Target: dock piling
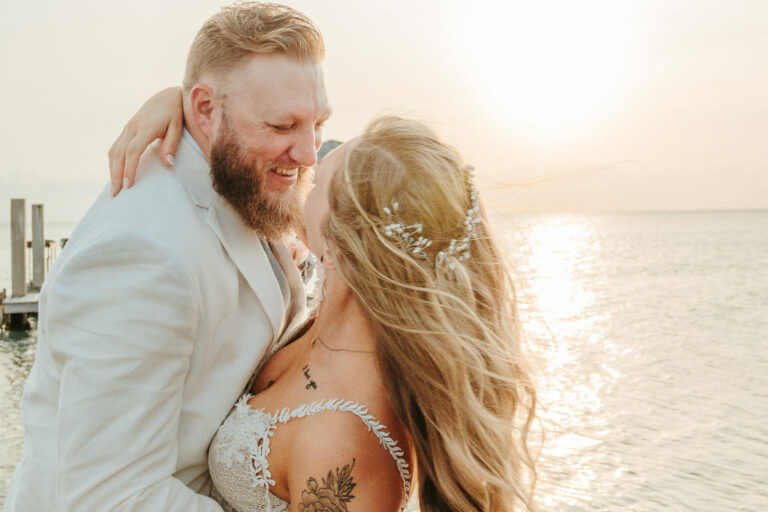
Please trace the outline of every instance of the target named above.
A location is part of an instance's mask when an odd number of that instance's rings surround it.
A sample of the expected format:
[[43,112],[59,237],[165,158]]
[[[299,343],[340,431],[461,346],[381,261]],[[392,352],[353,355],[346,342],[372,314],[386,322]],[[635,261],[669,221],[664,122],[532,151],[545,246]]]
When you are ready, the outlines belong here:
[[32,288],[36,290],[40,290],[43,283],[45,272],[45,249],[46,243],[44,235],[44,212],[42,204],[32,204]]
[[12,268],[11,297],[23,297],[27,294],[26,271],[26,260],[25,256],[26,244],[26,222],[25,215],[26,199],[11,199],[11,264]]

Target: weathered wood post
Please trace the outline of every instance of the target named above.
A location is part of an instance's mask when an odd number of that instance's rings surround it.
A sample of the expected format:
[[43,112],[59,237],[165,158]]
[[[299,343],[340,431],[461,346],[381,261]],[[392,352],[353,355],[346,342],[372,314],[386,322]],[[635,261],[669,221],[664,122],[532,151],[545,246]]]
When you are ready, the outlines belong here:
[[25,296],[27,292],[26,277],[26,260],[25,256],[26,244],[26,232],[25,209],[26,203],[25,199],[11,199],[11,262],[12,270],[11,297],[21,297]]
[[[27,293],[26,268],[26,221],[25,217],[26,205],[25,199],[11,199],[11,297],[25,297]],[[21,329],[25,328],[26,322],[26,314],[9,314],[9,328],[14,329]]]
[[5,315],[3,310],[1,306],[5,300],[7,295],[6,289],[4,287],[0,292],[0,328],[10,321],[9,315]]
[[42,204],[32,204],[32,288],[39,290],[42,287],[45,273],[45,248],[44,225],[44,210]]

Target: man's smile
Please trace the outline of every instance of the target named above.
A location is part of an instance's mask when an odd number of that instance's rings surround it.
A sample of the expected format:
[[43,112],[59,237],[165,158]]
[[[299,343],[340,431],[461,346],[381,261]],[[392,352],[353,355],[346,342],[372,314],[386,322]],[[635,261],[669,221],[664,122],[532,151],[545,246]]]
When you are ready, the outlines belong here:
[[281,185],[288,186],[293,184],[297,181],[299,173],[299,168],[293,168],[289,169],[281,168],[268,168],[268,173],[274,181]]

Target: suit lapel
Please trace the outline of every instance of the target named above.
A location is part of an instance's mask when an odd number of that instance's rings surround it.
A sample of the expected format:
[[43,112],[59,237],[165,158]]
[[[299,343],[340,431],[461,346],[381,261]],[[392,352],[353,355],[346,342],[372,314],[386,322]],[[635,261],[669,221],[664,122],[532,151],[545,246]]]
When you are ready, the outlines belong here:
[[208,224],[217,236],[230,257],[249,285],[258,298],[269,319],[273,332],[273,339],[281,334],[285,319],[284,305],[280,287],[271,265],[257,234],[245,226],[237,213],[223,198],[217,197],[210,206],[207,218]]

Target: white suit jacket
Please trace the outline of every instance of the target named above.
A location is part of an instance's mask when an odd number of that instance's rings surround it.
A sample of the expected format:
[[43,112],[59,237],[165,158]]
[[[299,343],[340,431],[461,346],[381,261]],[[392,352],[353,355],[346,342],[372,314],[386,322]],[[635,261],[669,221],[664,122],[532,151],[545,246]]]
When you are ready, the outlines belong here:
[[208,162],[185,140],[181,140],[173,172],[163,166],[154,146],[143,156],[136,185],[112,199],[106,189],[79,224],[46,280],[40,298],[36,359],[23,392],[23,418],[25,430],[24,456],[12,481],[4,510],[8,512],[51,511],[221,511],[220,507],[207,496],[210,486],[207,464],[207,451],[210,441],[264,355],[302,322],[304,315],[304,286],[285,246],[274,247],[291,291],[291,311],[286,311],[277,278],[257,235],[247,228],[230,205],[213,191]]

